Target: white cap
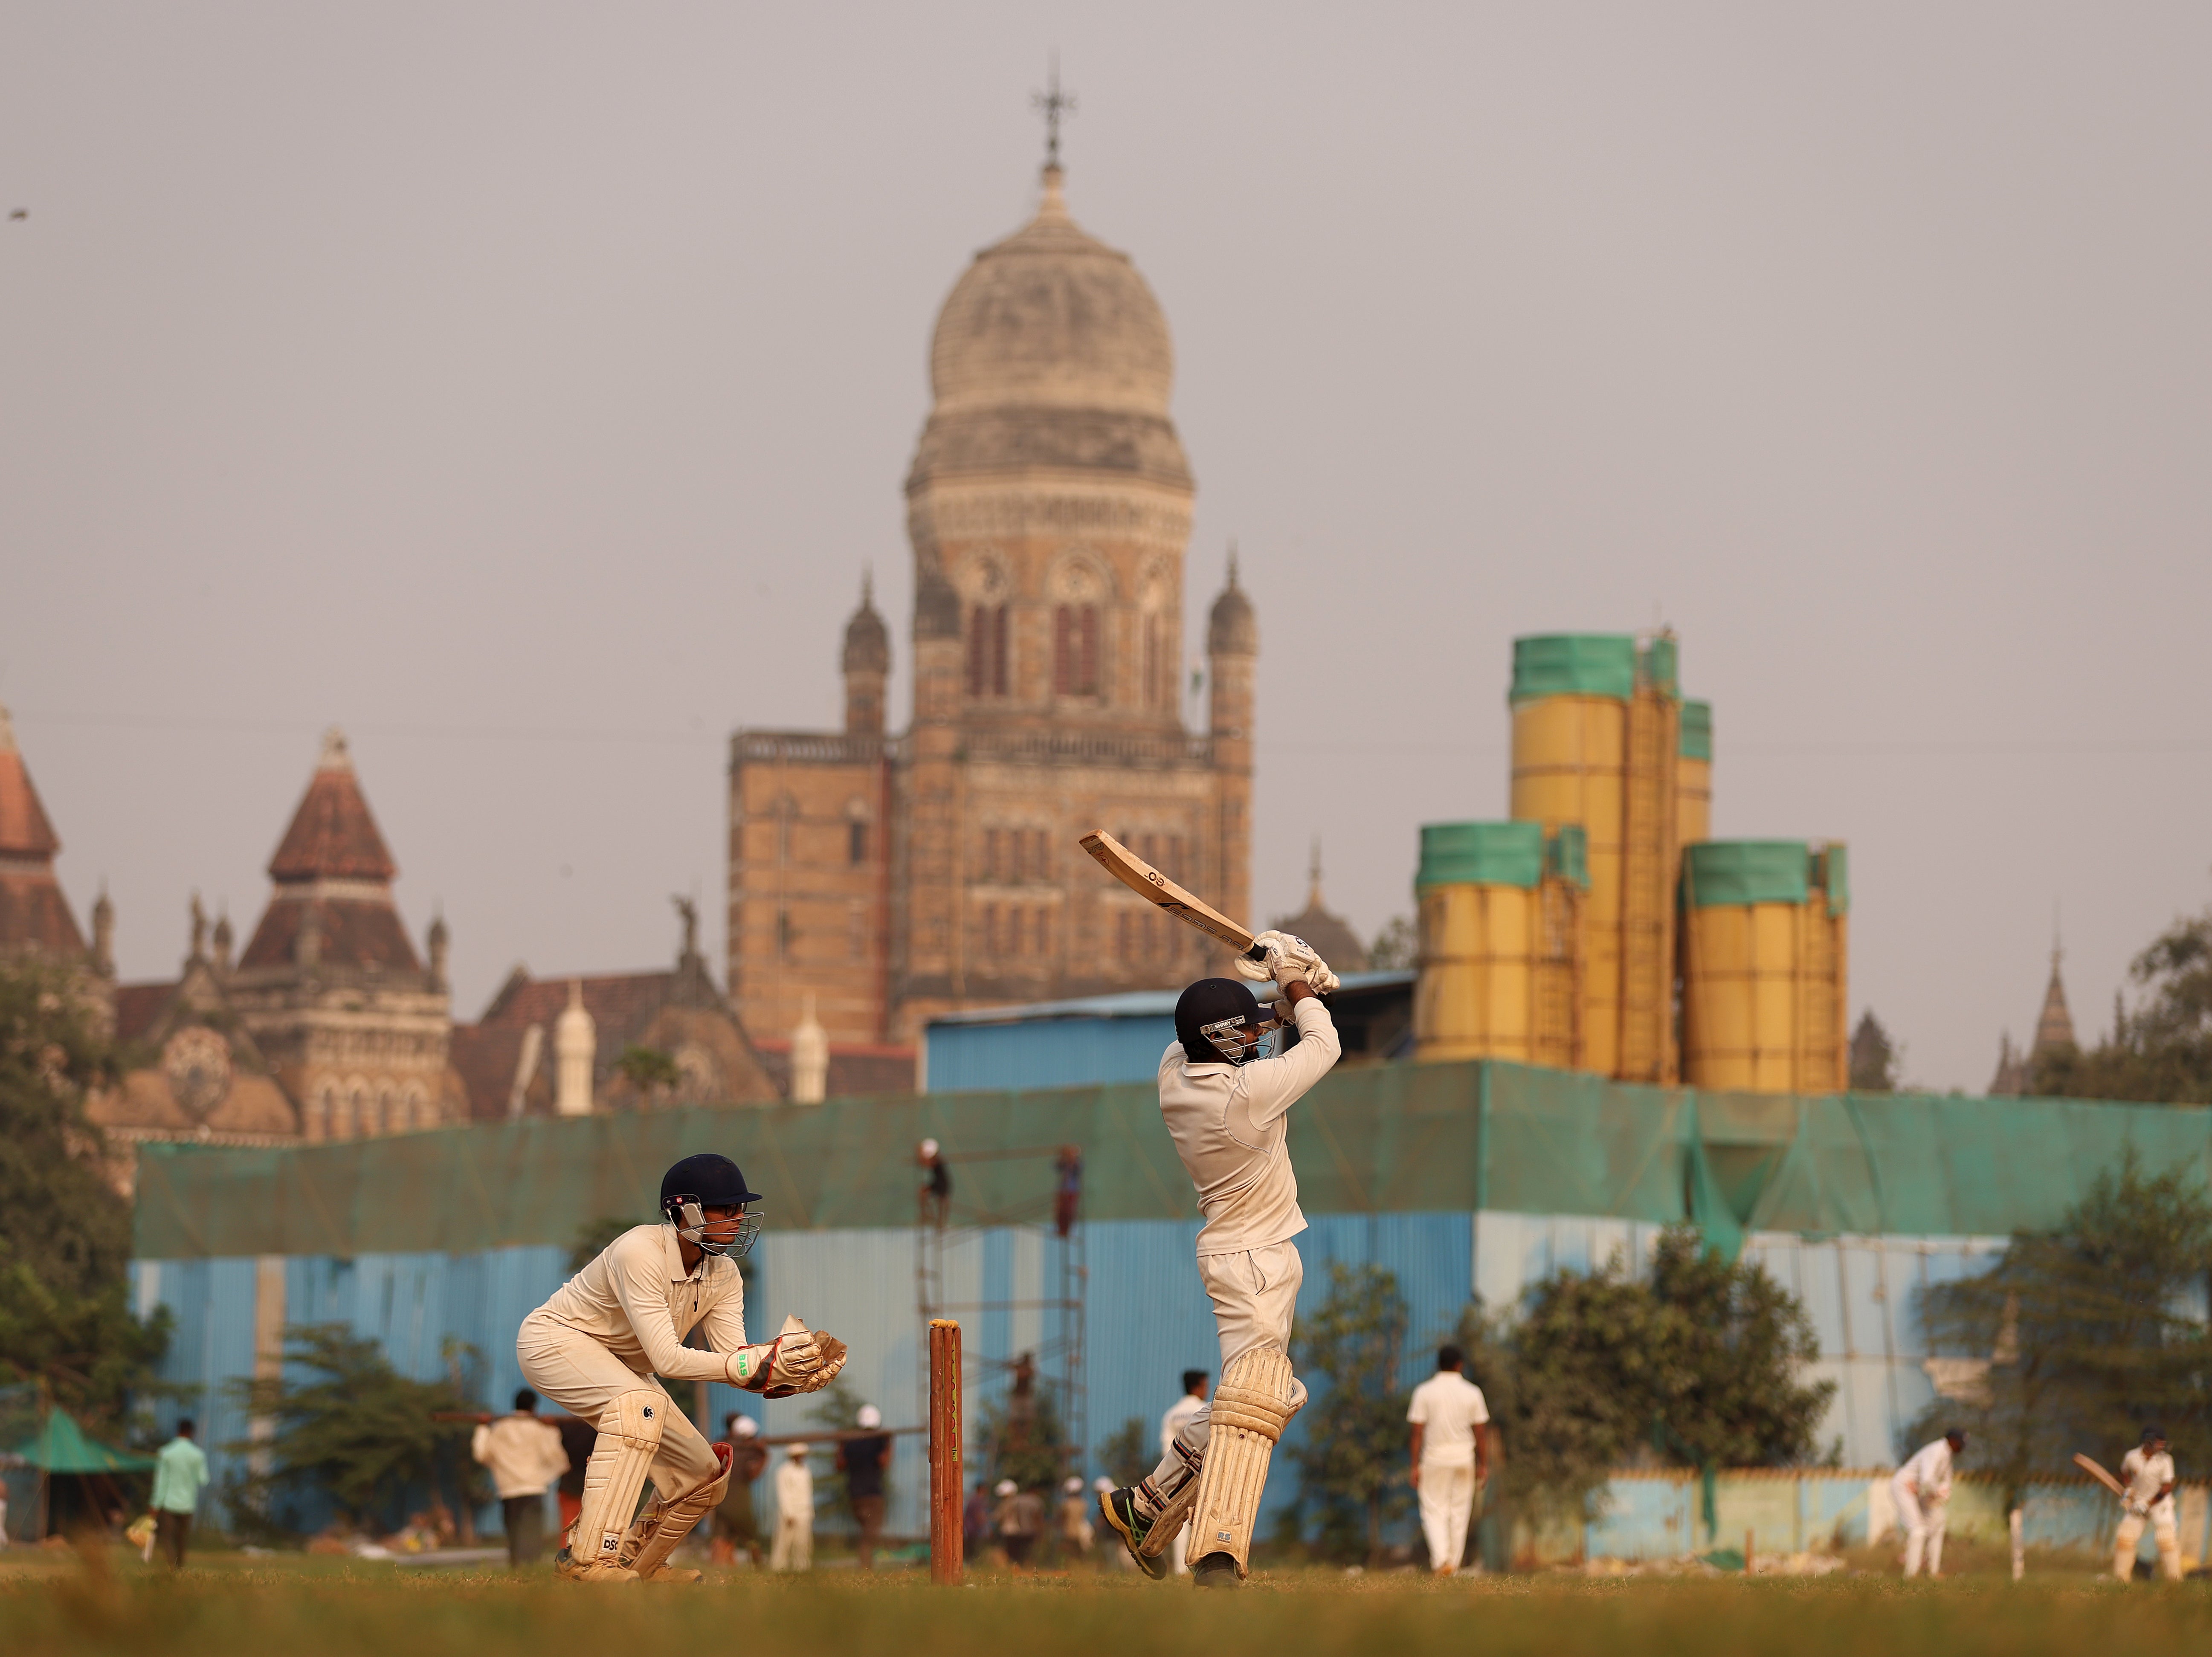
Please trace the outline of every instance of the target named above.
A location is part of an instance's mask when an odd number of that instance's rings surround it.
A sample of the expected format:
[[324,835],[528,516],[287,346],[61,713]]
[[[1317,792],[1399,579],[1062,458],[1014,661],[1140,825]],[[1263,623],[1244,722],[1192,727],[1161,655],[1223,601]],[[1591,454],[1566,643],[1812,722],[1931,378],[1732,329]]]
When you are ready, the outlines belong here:
[[1063,1488],[1067,1494],[1079,1494],[1085,1487],[1079,1475],[1070,1475],[1066,1481]]
[[1009,1478],[1000,1479],[995,1489],[995,1494],[1002,1497],[1015,1495],[1018,1488],[1015,1481]]
[[793,1459],[804,1459],[810,1453],[810,1446],[804,1442],[794,1442],[789,1448],[788,1454]]
[[939,1142],[933,1138],[922,1139],[920,1145],[920,1153],[922,1158],[926,1160],[936,1157],[939,1151]]
[[863,1405],[859,1411],[856,1418],[858,1426],[863,1429],[873,1429],[880,1427],[882,1419],[880,1412],[877,1407],[872,1405]]
[[1093,1490],[1099,1493],[1110,1493],[1115,1487],[1111,1478],[1103,1475],[1094,1480]]
[[732,1430],[738,1438],[750,1438],[757,1435],[759,1432],[758,1423],[750,1417],[738,1414],[734,1422]]

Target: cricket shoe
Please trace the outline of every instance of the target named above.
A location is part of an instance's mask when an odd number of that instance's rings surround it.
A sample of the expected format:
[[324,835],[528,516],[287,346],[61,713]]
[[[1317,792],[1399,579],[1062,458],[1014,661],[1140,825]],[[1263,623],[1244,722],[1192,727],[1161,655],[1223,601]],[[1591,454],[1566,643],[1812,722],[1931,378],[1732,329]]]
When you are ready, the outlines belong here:
[[574,1581],[608,1583],[636,1581],[640,1580],[635,1571],[614,1563],[594,1563],[589,1565],[579,1563],[568,1548],[562,1547],[556,1557],[554,1568],[558,1577]]
[[1200,1588],[1237,1588],[1244,1585],[1232,1557],[1225,1552],[1215,1552],[1206,1556],[1193,1563],[1191,1568],[1194,1587]]
[[1140,1515],[1136,1507],[1133,1490],[1124,1487],[1100,1494],[1098,1506],[1105,1522],[1121,1536],[1133,1561],[1146,1575],[1155,1581],[1165,1579],[1170,1562],[1164,1548],[1158,1556],[1147,1556],[1141,1549],[1152,1523]]

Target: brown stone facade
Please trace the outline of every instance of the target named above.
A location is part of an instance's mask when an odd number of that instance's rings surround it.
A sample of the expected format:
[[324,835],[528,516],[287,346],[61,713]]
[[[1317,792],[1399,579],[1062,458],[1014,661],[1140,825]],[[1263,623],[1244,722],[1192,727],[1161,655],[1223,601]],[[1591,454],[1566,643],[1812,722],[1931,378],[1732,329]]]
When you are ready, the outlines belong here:
[[732,742],[729,804],[729,985],[741,1017],[763,1041],[783,1040],[811,1007],[834,1043],[908,1043],[936,1011],[1174,985],[1201,974],[1212,959],[1204,940],[1105,877],[1079,849],[1079,836],[1102,826],[1233,914],[1249,912],[1255,622],[1233,572],[1209,619],[1207,729],[1186,725],[1183,607],[1193,483],[1167,408],[1173,361],[1164,315],[1133,264],[1073,224],[1053,167],[1036,220],[977,258],[943,307],[932,353],[934,403],[906,484],[915,578],[913,722],[898,736],[882,727],[889,637],[867,598],[847,630],[847,730],[842,734],[740,730]]

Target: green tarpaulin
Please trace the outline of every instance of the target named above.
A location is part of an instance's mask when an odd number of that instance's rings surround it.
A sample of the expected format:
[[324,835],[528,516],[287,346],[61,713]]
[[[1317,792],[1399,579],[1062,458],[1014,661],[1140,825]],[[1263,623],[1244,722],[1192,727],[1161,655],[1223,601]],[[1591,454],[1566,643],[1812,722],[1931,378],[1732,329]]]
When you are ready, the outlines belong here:
[[1692,907],[1731,906],[1765,903],[1804,904],[1809,890],[1810,853],[1805,841],[1707,841],[1682,847],[1682,891],[1684,902]]
[[1678,754],[1683,757],[1711,762],[1713,755],[1711,706],[1707,701],[1685,700],[1680,706],[1678,745]]
[[125,1473],[149,1471],[155,1466],[153,1457],[113,1449],[86,1436],[75,1419],[64,1410],[52,1409],[42,1429],[17,1448],[16,1454],[24,1461],[48,1473],[64,1475]]
[[1513,676],[1509,701],[1515,702],[1556,695],[1581,694],[1627,700],[1634,692],[1638,657],[1633,637],[1623,634],[1565,634],[1521,637],[1514,640]]
[[1541,822],[1506,821],[1425,824],[1420,829],[1420,858],[1416,881],[1416,889],[1440,884],[1490,884],[1533,888],[1539,884],[1545,868],[1545,835]]
[[[1770,1096],[1630,1086],[1573,1072],[1480,1063],[1345,1066],[1291,1111],[1290,1144],[1306,1210],[1316,1214],[1492,1210],[1698,1222],[1726,1249],[1746,1231],[1980,1236],[2051,1224],[2132,1149],[2154,1171],[2179,1165],[2202,1181],[2212,1162],[2212,1111],[2203,1108],[1904,1095]],[[472,1250],[520,1244],[569,1245],[581,1223],[603,1216],[653,1219],[660,1173],[680,1156],[711,1148],[742,1164],[778,1229],[909,1227],[916,1221],[915,1144],[934,1136],[950,1156],[963,1201],[992,1223],[1038,1223],[1049,1210],[1051,1156],[1064,1144],[1084,1152],[1084,1213],[1096,1220],[1194,1217],[1195,1205],[1148,1083],[1025,1092],[904,1096],[802,1107],[701,1108],[535,1120],[289,1149],[228,1149],[153,1144],[142,1147],[134,1244],[140,1259]]]

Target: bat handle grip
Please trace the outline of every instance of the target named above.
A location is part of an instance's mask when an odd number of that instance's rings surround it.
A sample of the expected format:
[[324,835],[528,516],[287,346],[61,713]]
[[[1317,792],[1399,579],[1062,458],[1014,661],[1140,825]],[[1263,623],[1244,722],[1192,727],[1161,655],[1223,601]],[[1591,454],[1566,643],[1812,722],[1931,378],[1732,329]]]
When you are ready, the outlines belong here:
[[1256,943],[1244,952],[1242,958],[1256,963],[1267,962],[1268,956],[1266,949]]

